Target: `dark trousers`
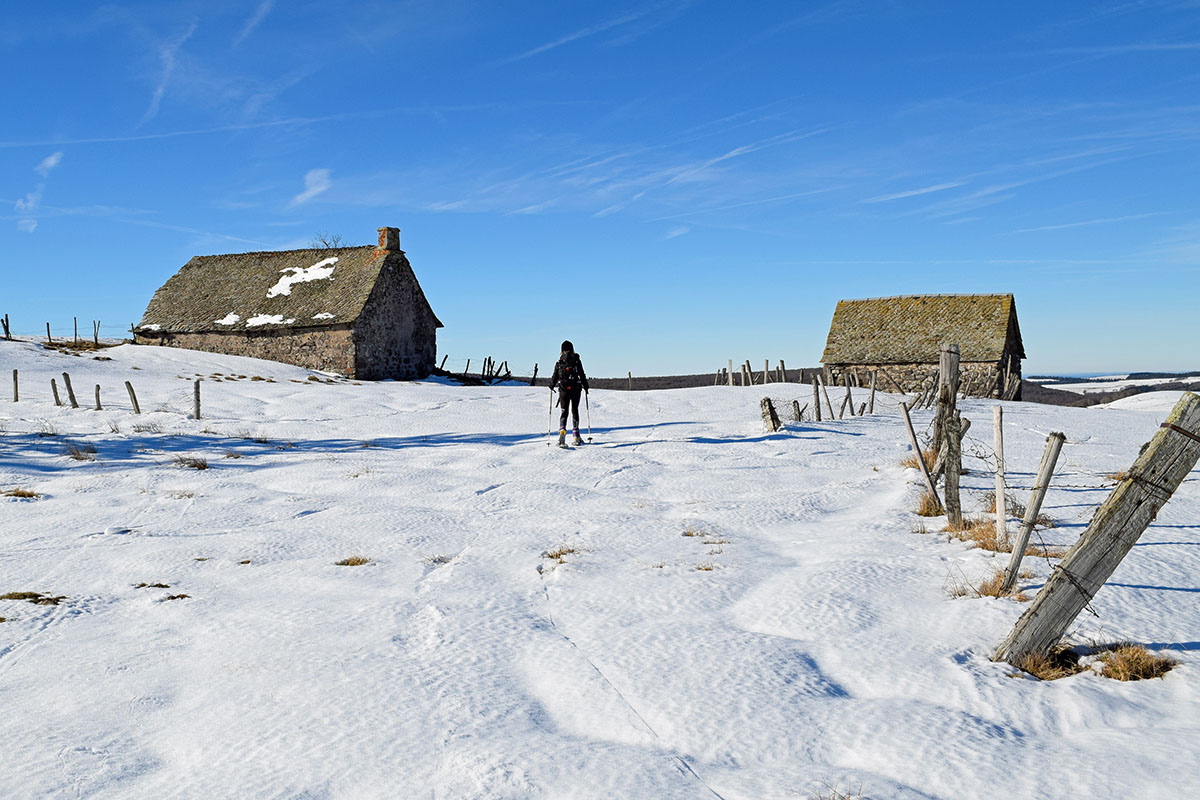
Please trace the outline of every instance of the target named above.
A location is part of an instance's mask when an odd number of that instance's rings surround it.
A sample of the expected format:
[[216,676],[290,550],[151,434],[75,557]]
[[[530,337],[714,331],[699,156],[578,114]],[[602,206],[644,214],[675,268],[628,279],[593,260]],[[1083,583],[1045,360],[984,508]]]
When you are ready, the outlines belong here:
[[573,392],[560,392],[559,403],[562,407],[562,411],[560,421],[560,430],[566,430],[568,411],[570,411],[573,419],[574,431],[578,434],[579,426],[579,404],[581,392],[577,390]]

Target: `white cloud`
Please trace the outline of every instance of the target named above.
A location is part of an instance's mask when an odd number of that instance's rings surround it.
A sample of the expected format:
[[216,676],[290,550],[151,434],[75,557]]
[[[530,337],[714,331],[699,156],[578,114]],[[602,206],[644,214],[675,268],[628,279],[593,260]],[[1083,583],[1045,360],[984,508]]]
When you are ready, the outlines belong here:
[[17,229],[29,233],[33,233],[38,225],[38,221],[36,219],[28,218],[17,220]]
[[578,30],[513,56],[503,59],[498,63],[503,64],[510,63],[526,59],[540,54],[577,40],[591,36],[634,21],[649,13],[650,9],[633,13]]
[[258,6],[254,12],[244,25],[233,41],[232,45],[236,47],[242,43],[263,21],[273,8],[274,0],[264,0]]
[[184,43],[192,36],[196,29],[198,23],[194,22],[176,39],[161,43],[158,47],[158,56],[162,67],[159,79],[152,94],[151,101],[139,124],[143,124],[157,115],[162,100],[177,65],[177,56]]
[[869,198],[860,202],[864,203],[880,203],[937,192],[957,187],[964,185],[963,182],[949,182],[912,190],[886,195]]
[[677,226],[668,231],[664,238],[669,240],[686,234],[690,232],[691,228],[687,226]]
[[48,176],[49,172],[61,163],[63,156],[63,152],[59,151],[44,158],[34,170],[43,177]]
[[305,203],[332,187],[331,170],[323,168],[309,170],[304,177],[305,190],[296,196],[289,202],[288,207],[293,207]]
[[24,198],[20,198],[15,201],[14,207],[17,212],[27,214],[31,214],[35,212],[40,204],[43,186],[39,185],[39,187],[33,192],[28,193]]

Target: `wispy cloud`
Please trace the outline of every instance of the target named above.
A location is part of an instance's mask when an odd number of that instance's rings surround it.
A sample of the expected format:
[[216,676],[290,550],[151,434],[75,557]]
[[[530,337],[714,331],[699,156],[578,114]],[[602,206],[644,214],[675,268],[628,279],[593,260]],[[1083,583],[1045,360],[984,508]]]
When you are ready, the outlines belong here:
[[305,174],[304,181],[305,187],[304,191],[296,195],[288,204],[289,209],[305,203],[332,187],[332,170],[324,168],[310,170]]
[[654,9],[645,9],[594,25],[583,28],[518,54],[499,60],[496,64],[508,64],[534,57],[572,42],[598,34],[640,19],[650,13]]
[[681,225],[673,228],[664,235],[664,239],[668,240],[682,236],[690,232],[691,228],[689,226]]
[[1145,213],[1094,219],[1082,221],[1020,229],[1013,231],[1013,233],[1028,233],[1061,230],[1082,227],[1115,223],[1163,215],[1170,212],[1149,212]]
[[42,160],[34,170],[44,178],[48,176],[49,172],[61,163],[63,156],[62,151],[57,151]]
[[965,183],[960,181],[954,181],[901,192],[864,199],[860,202],[865,204],[882,203],[917,196],[928,194],[962,186]]
[[264,0],[258,6],[254,12],[247,20],[232,42],[232,46],[236,48],[249,37],[254,30],[263,22],[273,8],[274,0]]
[[681,213],[657,217],[649,221],[661,221],[702,214],[724,211],[765,204],[784,202],[788,200],[830,192],[844,187],[838,186],[832,186],[800,192],[712,207],[700,208]]
[[161,68],[158,79],[152,94],[150,103],[139,124],[143,124],[154,118],[158,114],[161,104],[177,65],[178,55],[180,49],[196,30],[198,23],[194,21],[181,34],[172,39],[160,43],[157,48],[157,53]]

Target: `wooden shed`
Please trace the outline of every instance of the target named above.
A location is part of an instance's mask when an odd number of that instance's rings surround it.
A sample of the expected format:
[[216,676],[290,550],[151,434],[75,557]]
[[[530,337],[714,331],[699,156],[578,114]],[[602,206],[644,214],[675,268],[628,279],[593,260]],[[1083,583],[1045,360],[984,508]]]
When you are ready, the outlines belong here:
[[403,251],[399,249],[399,228],[379,228],[378,245],[202,256],[192,258],[154,294],[133,336],[136,344],[171,346],[274,360],[360,379],[415,379],[430,375],[436,363],[436,330],[442,326],[429,304]]
[[960,349],[961,386],[974,395],[1020,399],[1021,360],[1025,355],[1012,294],[971,294],[967,295],[915,295],[839,301],[836,307],[822,361],[827,382],[842,383],[854,376],[862,383],[871,370],[880,371],[879,387],[915,391],[937,368],[941,343],[956,343]]

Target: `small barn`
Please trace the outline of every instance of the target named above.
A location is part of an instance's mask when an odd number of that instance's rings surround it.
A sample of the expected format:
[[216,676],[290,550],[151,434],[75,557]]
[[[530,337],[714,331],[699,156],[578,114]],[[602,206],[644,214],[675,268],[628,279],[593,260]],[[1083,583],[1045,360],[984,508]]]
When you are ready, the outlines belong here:
[[1012,294],[939,295],[902,296],[838,301],[822,359],[826,381],[839,384],[849,380],[863,383],[872,369],[880,371],[879,388],[916,391],[937,367],[942,343],[958,344],[960,351],[960,386],[974,395],[1019,399],[1021,362],[1025,355]]
[[379,228],[378,245],[205,256],[195,256],[155,292],[133,337],[136,344],[170,346],[274,360],[360,379],[416,379],[430,375],[436,364],[436,330],[442,326],[424,295],[405,253],[399,247],[399,228]]

